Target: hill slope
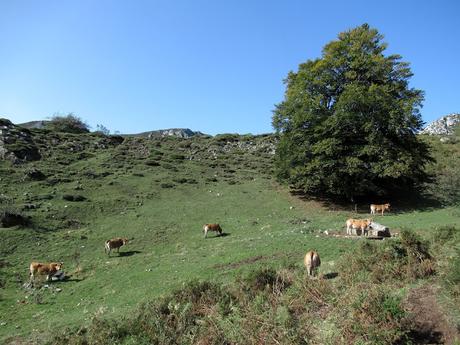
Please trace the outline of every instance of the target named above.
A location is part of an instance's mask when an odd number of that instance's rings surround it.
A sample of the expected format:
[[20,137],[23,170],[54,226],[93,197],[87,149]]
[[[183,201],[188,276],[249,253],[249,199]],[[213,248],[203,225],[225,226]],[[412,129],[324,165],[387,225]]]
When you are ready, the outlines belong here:
[[[94,316],[119,317],[135,309],[139,303],[169,292],[192,278],[207,279],[221,283],[233,281],[235,276],[252,271],[257,267],[301,266],[303,253],[310,248],[319,249],[323,260],[322,272],[331,272],[342,255],[355,249],[360,241],[322,235],[325,230],[341,231],[348,216],[367,217],[367,205],[359,216],[349,209],[329,208],[315,201],[304,201],[292,195],[272,179],[271,170],[275,138],[269,135],[263,136],[220,135],[215,137],[165,138],[108,137],[94,134],[74,135],[31,129],[28,133],[41,158],[30,162],[20,158],[0,161],[2,211],[20,214],[29,218],[29,226],[0,228],[0,268],[2,274],[0,280],[0,339],[13,339],[19,335],[42,339],[43,334],[51,334],[64,326],[88,325]],[[427,209],[402,212],[397,205],[395,211],[378,219],[394,231],[407,226],[426,234],[441,225],[457,224],[460,220],[460,214],[456,208]],[[49,284],[49,288],[31,289],[23,286],[28,280],[28,265],[32,261],[63,261],[70,280]],[[104,253],[104,241],[115,236],[129,237],[131,241],[120,253],[109,257]],[[202,224],[220,222],[226,236],[203,239]],[[34,332],[29,326],[34,319]]]

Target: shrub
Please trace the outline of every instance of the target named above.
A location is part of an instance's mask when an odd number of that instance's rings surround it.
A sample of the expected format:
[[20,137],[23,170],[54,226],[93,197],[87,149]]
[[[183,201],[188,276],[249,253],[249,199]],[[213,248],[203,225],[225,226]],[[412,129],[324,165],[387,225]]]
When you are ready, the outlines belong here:
[[172,183],[163,182],[165,183],[161,183],[160,186],[161,188],[165,188],[165,189],[169,188],[173,188],[176,186]]
[[448,289],[456,298],[460,298],[460,249],[457,248],[455,255],[450,261],[448,266],[446,278],[445,283]]
[[433,242],[440,244],[443,244],[452,240],[457,237],[460,233],[460,229],[459,229],[452,225],[445,225],[447,226],[442,226],[436,229],[433,234]]
[[420,236],[418,236],[415,232],[407,230],[402,230],[400,236],[400,240],[402,245],[407,252],[408,256],[421,262],[421,261],[431,259],[431,256],[429,252],[429,245],[427,241],[422,240]]
[[89,133],[89,126],[78,117],[73,114],[74,113],[70,113],[64,116],[60,115],[56,115],[52,117],[51,121],[48,123],[46,127],[51,130],[59,132],[74,133],[78,134],[83,133]]
[[[343,294],[337,306],[337,322],[341,331],[337,337],[342,338],[344,343],[351,344],[383,344],[393,344],[397,342],[403,343],[406,340],[408,331],[405,326],[404,321],[406,315],[402,306],[400,297],[393,294],[390,288],[386,288],[382,286],[370,284],[360,284],[348,290],[346,294]],[[336,343],[342,343],[338,338]]]
[[435,271],[435,264],[429,252],[429,246],[427,242],[422,240],[412,231],[405,230],[401,232],[401,239],[379,243],[363,242],[355,251],[344,256],[344,259],[339,262],[339,269],[342,278],[346,284],[350,284],[369,280],[375,283],[390,281],[397,283],[401,283],[404,279],[411,280],[432,275]]

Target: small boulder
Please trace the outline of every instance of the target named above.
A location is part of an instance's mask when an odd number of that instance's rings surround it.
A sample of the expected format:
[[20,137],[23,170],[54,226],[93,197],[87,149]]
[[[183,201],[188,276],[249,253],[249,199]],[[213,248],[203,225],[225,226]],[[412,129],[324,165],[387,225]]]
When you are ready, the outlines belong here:
[[391,237],[391,235],[390,231],[388,227],[380,224],[378,223],[372,222],[369,227],[369,236],[382,237]]
[[60,270],[61,271],[57,271],[51,278],[52,281],[60,281],[65,280],[66,277],[64,271]]
[[46,175],[44,174],[39,170],[35,168],[29,168],[31,169],[27,169],[24,173],[24,180],[33,180],[37,181],[46,179]]
[[18,213],[11,211],[2,211],[0,214],[0,225],[5,228],[11,227],[19,225],[27,225],[28,223],[28,218],[25,217]]
[[85,197],[80,195],[76,195],[64,194],[63,197],[64,200],[69,201],[76,202],[80,202],[86,200],[86,198]]

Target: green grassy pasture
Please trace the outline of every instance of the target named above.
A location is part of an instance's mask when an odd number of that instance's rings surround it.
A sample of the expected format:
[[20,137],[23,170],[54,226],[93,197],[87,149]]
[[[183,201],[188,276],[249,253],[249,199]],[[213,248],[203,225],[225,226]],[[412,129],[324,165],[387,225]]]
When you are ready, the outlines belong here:
[[[278,185],[271,177],[271,156],[262,145],[269,139],[262,137],[239,139],[243,142],[251,140],[263,149],[251,151],[243,146],[234,146],[231,151],[225,151],[224,141],[214,138],[148,140],[127,138],[122,145],[95,150],[92,135],[84,135],[51,147],[48,156],[40,161],[17,167],[7,162],[0,162],[3,207],[17,210],[31,217],[31,226],[0,229],[1,288],[0,293],[0,339],[23,335],[37,335],[62,327],[88,324],[95,315],[118,318],[128,314],[140,303],[171,291],[192,279],[204,279],[225,283],[258,267],[284,267],[288,265],[302,266],[303,254],[312,247],[319,251],[323,260],[322,273],[334,272],[336,260],[345,253],[352,251],[361,239],[349,239],[322,235],[323,230],[344,231],[347,217],[368,217],[367,213],[355,214],[351,211],[333,210],[313,201],[303,201],[289,194],[286,187]],[[426,233],[439,226],[460,224],[460,209],[453,207],[384,214],[373,218],[395,230],[409,228]],[[66,274],[72,277],[67,281],[49,283],[50,288],[32,291],[22,287],[28,280],[28,264],[32,261],[64,261]],[[109,257],[104,253],[104,240],[118,236],[131,238],[130,243]],[[205,240],[202,231],[203,223],[221,223],[225,236],[217,237],[211,232]],[[33,166],[48,176],[45,180],[36,181],[24,179],[24,172]],[[63,200],[65,194],[83,196],[86,200],[79,202]],[[68,146],[83,146],[79,153],[69,153]]]

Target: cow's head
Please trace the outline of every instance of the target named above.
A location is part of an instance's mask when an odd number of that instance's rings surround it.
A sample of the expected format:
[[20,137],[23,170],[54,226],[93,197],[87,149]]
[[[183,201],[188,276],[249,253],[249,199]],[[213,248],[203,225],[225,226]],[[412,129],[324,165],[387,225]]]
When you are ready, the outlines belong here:
[[58,262],[60,263],[54,263],[53,265],[56,271],[60,271],[63,267],[63,262]]
[[385,206],[385,208],[389,210],[390,208],[390,203],[387,203],[383,206]]
[[123,245],[125,245],[129,242],[128,238],[123,238],[122,241],[123,241]]

